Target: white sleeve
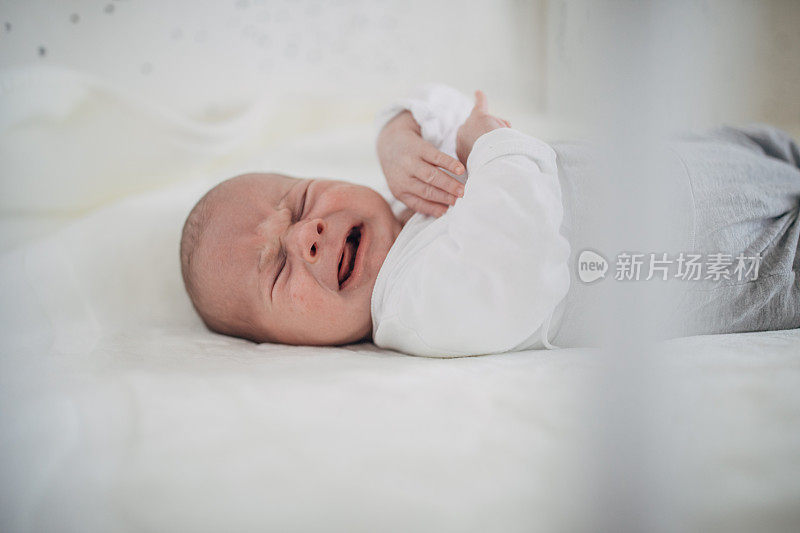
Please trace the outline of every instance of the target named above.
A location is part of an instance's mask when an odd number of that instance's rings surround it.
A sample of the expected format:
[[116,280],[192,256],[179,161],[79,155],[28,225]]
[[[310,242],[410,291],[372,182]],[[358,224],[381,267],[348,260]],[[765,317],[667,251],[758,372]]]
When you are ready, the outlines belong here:
[[436,148],[452,157],[456,157],[456,136],[458,129],[468,117],[472,109],[473,104],[468,97],[454,88],[441,84],[428,84],[420,87],[409,97],[396,101],[379,112],[375,122],[377,134],[395,116],[405,110],[409,110],[416,121],[420,126],[422,137],[427,141],[433,144]]
[[470,176],[464,196],[443,216],[429,224],[418,236],[414,250],[403,258],[404,263],[387,282],[392,287],[382,304],[374,338],[377,345],[417,355],[443,357],[505,352],[514,348],[540,330],[546,336],[546,324],[569,289],[569,243],[560,233],[563,210],[554,151],[547,144],[509,128],[501,128],[483,135],[476,142],[467,164]]

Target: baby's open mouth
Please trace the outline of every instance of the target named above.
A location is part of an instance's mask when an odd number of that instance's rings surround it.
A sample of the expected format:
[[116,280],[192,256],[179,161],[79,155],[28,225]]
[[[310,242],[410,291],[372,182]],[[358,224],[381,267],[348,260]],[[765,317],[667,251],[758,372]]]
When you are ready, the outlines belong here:
[[356,256],[361,236],[361,225],[351,228],[347,235],[338,266],[338,276],[339,288],[341,289],[343,285],[351,275],[353,271]]

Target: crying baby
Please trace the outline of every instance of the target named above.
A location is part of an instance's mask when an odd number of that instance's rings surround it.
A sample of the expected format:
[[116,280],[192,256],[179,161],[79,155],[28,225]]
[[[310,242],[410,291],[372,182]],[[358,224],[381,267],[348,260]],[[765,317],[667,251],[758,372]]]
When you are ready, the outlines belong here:
[[385,199],[371,188],[339,181],[297,178],[275,174],[247,174],[224,181],[206,194],[193,209],[186,222],[181,245],[182,268],[186,288],[196,309],[208,327],[217,332],[263,342],[322,345],[350,343],[369,337],[371,333],[370,302],[376,278],[389,250],[402,228]]
[[275,174],[245,174],[214,186],[193,208],[184,224],[180,252],[183,279],[192,303],[205,324],[213,331],[254,341],[310,345],[335,345],[371,340],[379,346],[411,354],[443,357],[479,354],[546,346],[550,318],[569,288],[568,243],[559,232],[562,209],[554,152],[548,145],[509,127],[509,123],[489,114],[485,96],[478,91],[475,103],[447,86],[432,86],[385,109],[378,144],[379,158],[394,196],[417,213],[397,216],[383,196],[368,187],[326,179],[305,179]]

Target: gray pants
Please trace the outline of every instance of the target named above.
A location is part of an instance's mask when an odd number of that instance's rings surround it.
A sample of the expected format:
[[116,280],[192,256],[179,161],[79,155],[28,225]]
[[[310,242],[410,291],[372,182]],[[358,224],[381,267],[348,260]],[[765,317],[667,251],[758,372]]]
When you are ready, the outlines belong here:
[[[680,225],[678,245],[673,242],[654,251],[739,254],[761,257],[757,278],[683,281],[669,311],[672,318],[664,327],[668,336],[772,330],[800,327],[800,257],[798,246],[800,235],[800,148],[785,132],[766,125],[754,125],[743,128],[722,127],[701,136],[686,137],[672,143],[669,179],[674,181],[676,211],[674,218]],[[599,326],[595,318],[608,313],[608,295],[620,281],[608,279],[588,285],[579,280],[577,272],[578,253],[587,248],[605,252],[610,262],[618,249],[603,249],[603,243],[620,244],[597,232],[605,201],[609,199],[609,186],[593,174],[592,150],[582,143],[553,143],[558,159],[565,211],[562,230],[573,248],[570,260],[571,288],[563,304],[564,315],[552,341],[559,346],[594,345]]]
[[695,222],[694,232],[695,248],[702,250],[728,250],[748,256],[758,254],[762,257],[757,279],[741,281],[737,279],[714,281],[687,293],[677,312],[692,318],[685,333],[696,334],[740,332],[800,328],[800,288],[798,274],[800,263],[798,244],[800,236],[800,147],[783,131],[764,125],[754,125],[744,128],[721,128],[702,138],[689,139],[678,144],[678,149],[693,186]]

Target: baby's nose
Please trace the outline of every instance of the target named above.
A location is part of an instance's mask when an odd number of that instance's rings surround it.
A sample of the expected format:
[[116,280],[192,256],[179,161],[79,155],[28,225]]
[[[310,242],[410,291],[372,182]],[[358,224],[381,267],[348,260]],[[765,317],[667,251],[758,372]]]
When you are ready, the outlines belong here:
[[321,219],[304,221],[303,224],[298,230],[298,243],[300,253],[304,260],[310,263],[315,263],[319,257],[321,252],[320,248],[322,243],[322,238],[326,229],[326,223]]

